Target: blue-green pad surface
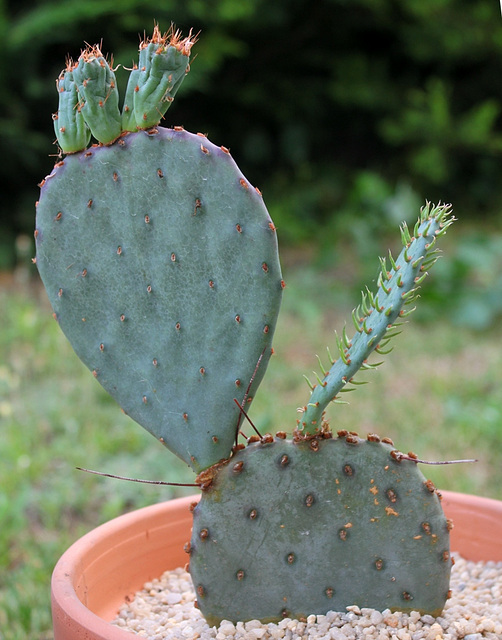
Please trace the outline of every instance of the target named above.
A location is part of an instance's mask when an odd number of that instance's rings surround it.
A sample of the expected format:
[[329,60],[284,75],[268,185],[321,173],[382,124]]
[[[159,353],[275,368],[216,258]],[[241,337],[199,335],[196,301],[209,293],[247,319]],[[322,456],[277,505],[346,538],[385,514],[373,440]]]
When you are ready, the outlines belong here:
[[222,619],[276,621],[284,617],[304,618],[311,614],[325,614],[328,610],[343,611],[348,606],[423,612],[439,616],[448,595],[451,564],[449,549],[449,525],[443,513],[437,493],[424,477],[415,462],[394,460],[391,454],[395,447],[385,443],[368,441],[350,436],[331,439],[298,443],[277,439],[269,444],[252,444],[237,454],[217,471],[212,484],[194,510],[194,523],[190,549],[190,570],[200,609],[210,624],[218,624]]
[[184,131],[160,128],[126,135],[111,146],[97,146],[66,157],[42,184],[36,227],[37,265],[57,319],[78,355],[127,414],[150,431],[197,472],[229,456],[241,416],[233,398],[243,401],[250,380],[256,374],[248,396],[252,397],[267,367],[283,284],[278,257],[276,233],[259,192],[248,183],[226,149],[215,146],[204,137]]

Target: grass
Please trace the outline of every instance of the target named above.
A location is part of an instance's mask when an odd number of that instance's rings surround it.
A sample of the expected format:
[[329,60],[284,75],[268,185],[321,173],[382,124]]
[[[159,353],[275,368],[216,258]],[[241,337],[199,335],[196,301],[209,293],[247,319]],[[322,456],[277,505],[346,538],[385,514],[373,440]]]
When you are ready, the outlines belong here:
[[[77,465],[123,475],[190,483],[193,474],[149,435],[125,416],[78,360],[57,327],[39,287],[31,283],[0,288],[0,545],[0,640],[48,640],[52,637],[49,596],[50,573],[59,555],[79,536],[102,522],[125,511],[192,492],[188,489],[140,485],[92,476],[74,470]],[[438,487],[502,498],[502,370],[500,364],[501,326],[480,332],[452,326],[448,318],[437,318],[425,324],[414,318],[395,342],[395,350],[378,370],[363,375],[371,383],[350,394],[350,405],[331,406],[329,413],[332,428],[379,433],[393,438],[397,447],[430,460],[477,457],[477,464],[422,468]],[[275,342],[275,354],[250,415],[262,432],[294,429],[298,408],[308,401],[308,388],[301,375],[317,368],[316,352],[324,359],[325,345],[334,345],[333,328],[341,329],[356,301],[346,288],[333,285],[345,279],[345,274],[322,272],[304,265],[284,269],[288,286]]]

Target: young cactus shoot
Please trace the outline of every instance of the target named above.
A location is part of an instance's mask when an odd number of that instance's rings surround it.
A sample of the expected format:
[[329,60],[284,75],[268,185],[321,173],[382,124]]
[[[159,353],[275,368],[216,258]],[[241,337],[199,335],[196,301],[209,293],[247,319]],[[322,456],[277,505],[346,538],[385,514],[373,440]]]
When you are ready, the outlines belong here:
[[369,369],[377,367],[366,361],[374,350],[381,355],[389,353],[388,345],[391,338],[400,333],[397,328],[401,319],[410,315],[414,308],[408,308],[417,300],[419,287],[427,276],[427,270],[439,259],[435,241],[445,233],[455,219],[450,215],[451,205],[434,206],[428,203],[423,209],[411,235],[405,223],[401,229],[403,249],[395,261],[389,251],[389,261],[381,258],[381,268],[378,278],[378,291],[374,294],[368,291],[362,294],[362,301],[352,314],[356,332],[352,339],[348,339],[345,328],[341,338],[337,337],[338,359],[331,358],[331,368],[327,371],[322,368],[315,386],[309,382],[312,394],[299,423],[298,430],[311,437],[323,429],[322,419],[325,408],[332,401],[337,402],[339,392],[347,391],[347,385],[354,384],[354,376],[359,369]]
[[106,60],[98,45],[86,46],[75,64],[70,58],[57,81],[59,96],[59,110],[53,117],[57,141],[63,153],[73,153],[85,149],[92,135],[101,144],[111,144],[124,133],[150,129],[158,124],[173,101],[177,91],[189,69],[189,60],[191,49],[197,38],[191,34],[184,38],[173,27],[163,35],[155,24],[152,37],[141,42],[139,53],[139,62],[135,63],[129,77],[122,114],[119,109],[119,97],[113,63]]
[[418,469],[418,460],[401,455],[390,440],[371,434],[363,440],[355,432],[339,431],[333,436],[325,415],[326,406],[355,384],[357,371],[377,367],[367,361],[371,353],[386,354],[402,318],[410,314],[418,289],[437,258],[436,243],[453,221],[448,205],[425,205],[412,232],[402,226],[403,249],[397,259],[382,259],[377,293],[366,292],[353,315],[355,334],[350,340],[345,330],[337,341],[337,356],[321,371],[290,437],[285,433],[247,438],[248,446],[236,445],[241,422],[266,371],[284,285],[279,262],[276,231],[259,191],[250,184],[225,148],[180,127],[165,128],[158,126],[187,73],[194,36],[183,37],[173,28],[163,35],[156,25],[152,37],[140,43],[139,58],[131,69],[122,108],[112,61],[106,59],[97,45],[85,47],[77,62],[69,60],[57,81],[59,108],[53,119],[57,140],[63,156],[43,183],[36,213],[36,262],[56,319],[79,357],[124,411],[194,470],[203,495],[195,511],[189,565],[200,609],[212,625],[224,619],[273,621],[345,609],[348,605],[439,614],[448,596],[450,569],[449,524],[443,513],[438,492]]

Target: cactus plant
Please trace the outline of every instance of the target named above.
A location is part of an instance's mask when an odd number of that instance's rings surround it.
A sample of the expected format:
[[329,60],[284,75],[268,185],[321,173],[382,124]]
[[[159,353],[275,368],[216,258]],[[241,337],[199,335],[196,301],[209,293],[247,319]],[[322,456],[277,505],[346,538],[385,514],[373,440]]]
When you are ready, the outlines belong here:
[[422,476],[414,456],[401,454],[388,439],[371,434],[364,440],[352,431],[332,433],[324,410],[355,384],[356,371],[376,367],[367,361],[373,350],[382,355],[417,296],[417,291],[437,257],[436,241],[452,223],[449,206],[426,204],[412,233],[402,226],[403,249],[398,259],[382,259],[376,294],[366,291],[353,315],[355,334],[350,340],[345,330],[337,340],[337,357],[321,370],[292,433],[249,437],[247,447],[237,443],[240,425],[266,370],[284,283],[278,257],[276,231],[259,191],[243,176],[226,148],[214,145],[203,135],[158,126],[189,68],[189,55],[196,38],[154,29],[153,37],[141,43],[138,63],[132,68],[121,113],[114,71],[97,46],[87,47],[75,64],[70,59],[57,81],[59,108],[53,122],[63,157],[42,184],[36,215],[36,262],[58,322],[78,355],[122,409],[194,469],[203,495],[194,512],[193,534],[187,549],[199,606],[209,622],[306,616],[352,605],[440,613],[447,597],[450,571],[449,530],[435,487]]

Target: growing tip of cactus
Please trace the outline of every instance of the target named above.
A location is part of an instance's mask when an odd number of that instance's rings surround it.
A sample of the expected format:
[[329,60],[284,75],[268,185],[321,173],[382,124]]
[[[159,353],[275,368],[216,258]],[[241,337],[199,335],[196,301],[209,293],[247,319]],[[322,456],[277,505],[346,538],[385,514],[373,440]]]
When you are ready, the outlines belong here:
[[108,62],[98,45],[87,45],[81,53],[77,62],[74,66],[72,71],[81,103],[80,110],[93,136],[101,143],[108,144],[117,139],[121,133],[121,123],[119,107],[119,97],[116,78],[113,68],[113,59]]
[[141,41],[139,49],[139,62],[132,65],[121,112],[119,108],[119,97],[113,59],[107,60],[99,45],[87,45],[82,51],[77,61],[68,60],[56,83],[59,97],[58,111],[53,117],[57,142],[63,154],[73,153],[86,149],[92,135],[99,143],[107,145],[116,141],[123,133],[149,129],[156,126],[164,116],[189,69],[190,52],[198,37],[191,32],[185,38],[173,25],[164,34],[155,23],[152,36]]
[[66,153],[76,152],[88,146],[91,136],[91,132],[87,124],[81,111],[82,104],[73,75],[73,68],[74,64],[72,60],[68,58],[65,70],[62,71],[56,82],[56,86],[59,97],[59,111],[53,115],[54,127],[57,139],[60,147]]
[[127,87],[122,116],[122,127],[124,131],[133,131],[150,128],[158,124],[172,102],[177,91],[189,69],[189,58],[191,50],[197,39],[197,35],[193,35],[191,29],[187,37],[183,37],[180,31],[172,27],[163,35],[156,23],[151,38],[146,38],[140,43],[139,54],[139,64],[132,70]]

